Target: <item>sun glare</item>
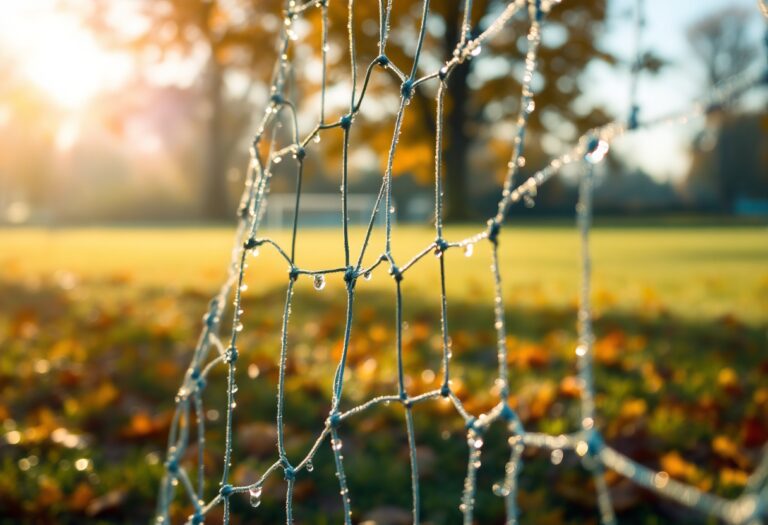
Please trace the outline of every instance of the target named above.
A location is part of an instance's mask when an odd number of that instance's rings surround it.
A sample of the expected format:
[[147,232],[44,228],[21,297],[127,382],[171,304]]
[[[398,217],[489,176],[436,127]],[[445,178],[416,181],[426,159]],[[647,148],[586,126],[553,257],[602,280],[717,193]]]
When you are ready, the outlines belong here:
[[53,101],[67,109],[74,110],[80,108],[97,93],[117,86],[127,78],[131,69],[131,60],[128,55],[103,48],[92,34],[80,24],[74,14],[57,10],[53,1],[34,1],[14,3],[4,7],[4,12],[0,20],[0,44],[18,65],[24,76],[50,96]]

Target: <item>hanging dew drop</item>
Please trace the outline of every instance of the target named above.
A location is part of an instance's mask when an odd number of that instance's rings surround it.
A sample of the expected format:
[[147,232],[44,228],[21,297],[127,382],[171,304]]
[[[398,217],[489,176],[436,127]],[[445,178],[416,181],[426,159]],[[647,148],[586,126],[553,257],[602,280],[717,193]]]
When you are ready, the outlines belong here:
[[466,244],[464,247],[464,253],[465,257],[471,257],[473,254],[474,249],[474,245],[470,243],[471,244]]
[[254,508],[260,507],[261,502],[262,490],[262,486],[257,486],[259,487],[254,487],[249,490],[250,501],[250,505]]
[[508,488],[507,489],[503,483],[495,483],[492,488],[493,494],[499,497],[504,497],[508,496],[510,492]]
[[319,291],[323,290],[325,288],[326,284],[325,278],[323,274],[316,274],[313,279],[313,285],[316,290]]
[[258,248],[253,248],[250,253],[252,257],[258,257],[260,253]]
[[314,466],[312,460],[308,460],[306,464],[305,465],[307,472],[313,472],[314,468]]
[[312,140],[313,140],[314,143],[319,143],[321,142],[321,138],[319,133],[315,135]]
[[276,164],[278,164],[282,162],[282,157],[280,156],[275,156],[273,159],[273,163]]
[[372,277],[372,275],[371,271],[366,271],[363,275],[363,276],[366,281],[370,281]]
[[242,284],[239,288],[240,292],[244,292],[247,291],[248,287],[248,285],[246,284]]
[[470,52],[471,56],[475,57],[480,55],[482,51],[482,49],[481,45],[477,44],[472,48]]
[[535,205],[535,200],[529,195],[524,195],[523,200],[524,198],[524,203],[525,207],[529,208],[533,208]]

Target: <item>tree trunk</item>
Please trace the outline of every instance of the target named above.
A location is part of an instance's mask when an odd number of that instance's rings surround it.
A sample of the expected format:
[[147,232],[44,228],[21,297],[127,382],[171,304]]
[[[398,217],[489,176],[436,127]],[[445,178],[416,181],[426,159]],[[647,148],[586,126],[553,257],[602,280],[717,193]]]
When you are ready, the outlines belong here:
[[224,104],[223,70],[213,57],[211,58],[207,90],[210,112],[208,116],[205,158],[202,189],[202,209],[205,219],[219,221],[232,219],[235,214],[228,197],[226,173],[227,158],[225,144],[225,132],[223,128],[224,120],[223,116]]
[[[444,181],[446,197],[446,210],[445,221],[450,222],[465,221],[471,217],[472,211],[469,205],[471,201],[468,194],[468,146],[470,142],[466,126],[468,99],[469,94],[467,80],[470,70],[471,62],[455,67],[448,80],[448,111],[444,118],[444,139],[443,148],[444,170]],[[456,2],[456,19],[448,21],[445,33],[445,48],[450,56],[459,39],[459,28],[461,17],[460,2]]]

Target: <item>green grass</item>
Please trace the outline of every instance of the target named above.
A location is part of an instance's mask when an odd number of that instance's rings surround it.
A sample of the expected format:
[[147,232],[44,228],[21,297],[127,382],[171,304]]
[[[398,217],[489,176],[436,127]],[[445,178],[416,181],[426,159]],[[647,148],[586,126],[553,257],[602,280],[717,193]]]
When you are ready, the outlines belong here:
[[[0,523],[146,523],[151,516],[175,390],[188,363],[207,300],[223,279],[232,237],[228,229],[114,229],[0,230]],[[594,232],[597,401],[601,427],[609,443],[647,465],[728,497],[737,493],[768,435],[768,302],[768,231],[758,227],[597,227]],[[573,228],[525,226],[504,231],[501,255],[508,326],[513,400],[527,428],[558,433],[576,428],[577,405],[568,381],[575,375],[575,298],[578,282],[578,243]],[[234,483],[248,483],[276,458],[273,437],[280,321],[287,278],[285,262],[266,246],[250,261],[238,377],[239,387],[235,426]],[[313,291],[309,277],[299,281],[290,324],[286,415],[289,457],[301,458],[327,416],[332,377],[343,332],[344,294],[340,275],[334,275],[323,292]],[[455,387],[470,410],[481,412],[494,402],[492,387],[496,368],[489,248],[483,243],[469,259],[456,249],[446,254]],[[376,508],[408,509],[410,496],[402,409],[394,405],[370,410],[341,426],[356,521]],[[370,281],[359,282],[345,393],[346,409],[374,395],[395,392],[394,297],[391,279],[381,267]],[[458,503],[467,462],[462,420],[439,402],[418,407],[415,412],[425,519],[434,524],[459,522]],[[527,452],[520,496],[524,523],[596,523],[593,488],[576,458],[568,455],[559,467],[552,466],[543,453]],[[437,259],[429,254],[404,279],[404,354],[410,392],[417,393],[438,386],[440,369]],[[341,509],[331,455],[323,446],[312,473],[298,478],[295,504],[299,523],[338,523]],[[649,524],[661,522],[701,523],[696,517],[611,476],[611,489],[623,522]],[[489,488],[503,473],[506,437],[498,428],[488,434],[479,481],[479,523],[500,523],[502,505]],[[211,377],[205,400],[209,418],[208,452],[209,494],[215,492],[221,461],[224,376],[221,369]],[[303,230],[296,259],[304,269],[344,265],[339,232]],[[283,521],[284,481],[274,475],[265,487],[264,504],[255,512],[244,499],[234,501],[235,523]],[[400,265],[433,239],[428,229],[396,227],[393,250]],[[466,227],[448,230],[451,241],[475,232]],[[383,243],[377,236],[367,258],[374,261]],[[271,232],[284,248],[288,246],[286,232]],[[361,231],[353,230],[353,252],[358,249]],[[83,471],[76,468],[78,458],[90,460]],[[177,507],[179,518],[191,509]]]
[[[638,310],[663,306],[691,318],[732,314],[751,322],[768,319],[768,228],[745,225],[741,227],[713,227],[595,228],[593,235],[594,296],[598,307]],[[64,271],[89,280],[126,280],[136,285],[213,292],[223,279],[232,239],[230,229],[112,229],[38,230],[0,230],[0,274],[8,279],[37,278]],[[579,245],[575,229],[563,226],[527,228],[509,227],[503,234],[500,254],[505,295],[512,301],[527,304],[572,304],[577,293]],[[476,248],[474,257],[464,258],[459,250],[449,251],[447,284],[450,300],[491,294],[490,251],[486,241]],[[296,261],[301,268],[339,267],[344,265],[341,231],[304,229],[298,237]],[[248,279],[259,292],[287,282],[287,264],[269,247],[265,247]],[[434,239],[432,229],[396,226],[392,248],[396,261],[401,265]],[[420,262],[408,276],[418,294],[435,292],[437,261]],[[369,264],[383,251],[383,237],[377,231],[364,261]],[[384,270],[363,285],[373,290],[392,289]],[[478,231],[466,227],[447,229],[448,240],[459,240]],[[273,237],[287,250],[289,246],[289,231],[266,232],[262,235]],[[357,258],[363,231],[352,229],[352,257]],[[328,280],[332,288],[342,288],[341,276]]]

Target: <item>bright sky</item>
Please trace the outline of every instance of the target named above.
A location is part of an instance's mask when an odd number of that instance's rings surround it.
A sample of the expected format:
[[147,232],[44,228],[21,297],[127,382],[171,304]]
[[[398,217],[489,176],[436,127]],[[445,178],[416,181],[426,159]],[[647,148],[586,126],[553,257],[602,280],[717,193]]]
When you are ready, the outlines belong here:
[[[686,34],[687,27],[699,19],[728,7],[745,8],[754,12],[753,23],[744,29],[760,44],[767,25],[757,9],[757,0],[645,0],[646,26],[643,45],[672,63],[656,76],[645,75],[641,78],[638,97],[642,117],[651,118],[686,109],[704,92],[703,70],[691,53]],[[669,127],[638,132],[615,146],[633,164],[643,168],[657,178],[677,178],[685,175],[688,165],[687,150],[690,144],[692,128]],[[589,72],[590,100],[603,103],[617,116],[626,115],[629,107],[629,76],[608,67],[592,67]],[[623,57],[634,57],[635,38],[634,18],[625,14],[634,12],[636,0],[611,0],[609,12],[611,23],[602,45]],[[766,58],[763,54],[762,65],[766,65]]]
[[131,71],[132,59],[126,54],[105,51],[91,34],[81,26],[75,15],[56,9],[57,0],[1,0],[3,14],[0,18],[0,46],[17,60],[25,76],[45,91],[58,103],[68,109],[77,109],[100,91],[118,86],[126,80]]
[[[19,60],[24,74],[64,107],[76,111],[99,91],[119,86],[131,73],[132,59],[129,55],[104,50],[90,33],[81,26],[75,15],[55,8],[59,0],[0,0],[3,10],[0,20],[0,46]],[[753,31],[758,39],[765,26],[756,9],[755,0],[645,0],[647,16],[645,44],[674,64],[658,76],[643,78],[640,85],[640,103],[644,117],[662,114],[687,107],[701,91],[701,71],[692,60],[684,31],[691,22],[726,6],[742,6],[755,10],[755,23],[745,31]],[[686,150],[690,141],[690,130],[669,129],[640,134],[617,147],[627,158],[659,178],[678,177],[685,173],[687,162]],[[618,116],[626,114],[628,103],[627,75],[607,67],[596,66],[589,69],[585,85],[588,91],[587,100],[603,103]],[[623,56],[632,56],[634,52],[634,34],[632,17],[621,16],[634,8],[635,0],[611,0],[609,16],[612,21],[603,41],[604,46]],[[113,0],[116,8],[121,11],[121,25],[136,23],[130,16],[131,0]]]

